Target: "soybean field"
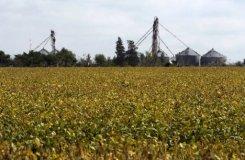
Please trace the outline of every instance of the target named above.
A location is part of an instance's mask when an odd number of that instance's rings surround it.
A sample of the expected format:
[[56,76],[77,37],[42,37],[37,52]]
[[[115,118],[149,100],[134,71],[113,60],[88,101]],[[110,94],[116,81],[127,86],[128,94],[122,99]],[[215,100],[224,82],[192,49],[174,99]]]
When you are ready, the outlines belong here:
[[245,159],[245,69],[232,67],[214,68],[156,68],[0,68],[0,159],[135,159],[164,159],[168,160],[183,159]]

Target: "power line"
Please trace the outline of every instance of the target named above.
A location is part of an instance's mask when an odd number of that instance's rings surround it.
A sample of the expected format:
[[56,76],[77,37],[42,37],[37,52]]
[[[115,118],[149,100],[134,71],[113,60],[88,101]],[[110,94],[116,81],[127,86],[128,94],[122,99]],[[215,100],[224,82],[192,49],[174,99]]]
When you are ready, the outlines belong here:
[[[183,45],[188,48],[189,46],[176,35],[167,28],[164,26],[159,22],[158,23],[158,19],[155,19],[154,23],[156,25],[155,29],[157,29],[157,25],[159,24],[163,29],[169,33]],[[137,48],[140,44],[141,45],[142,42],[152,33],[154,34],[153,32],[156,31],[154,32],[158,32],[158,30],[154,30],[153,28],[154,28],[154,24],[153,26],[153,27],[152,27],[137,41],[136,46]],[[160,48],[160,42],[163,43],[167,50],[171,53],[174,58],[175,55],[174,54],[165,42],[161,39],[160,35],[156,34],[155,33],[156,36],[160,41],[158,45],[159,50]]]
[[140,44],[141,46],[141,44],[153,31],[151,31],[145,36],[144,37],[138,44],[136,44],[137,48]]
[[143,41],[147,38],[144,38],[149,36],[149,33],[153,32],[152,31],[152,27],[136,42],[136,45],[139,46],[142,42]]
[[47,42],[50,38],[50,36],[48,37],[36,47],[33,49],[34,51],[38,49],[40,47],[46,42],[45,46],[47,44],[46,40]]
[[46,42],[43,47],[44,48],[50,40],[50,37]]
[[160,37],[159,35],[158,37],[159,39],[164,45],[167,49],[172,55],[174,58],[174,54],[167,45]]
[[189,46],[185,43],[173,33],[168,29],[160,23],[159,23],[162,28],[168,32],[181,43],[186,47],[188,48]]

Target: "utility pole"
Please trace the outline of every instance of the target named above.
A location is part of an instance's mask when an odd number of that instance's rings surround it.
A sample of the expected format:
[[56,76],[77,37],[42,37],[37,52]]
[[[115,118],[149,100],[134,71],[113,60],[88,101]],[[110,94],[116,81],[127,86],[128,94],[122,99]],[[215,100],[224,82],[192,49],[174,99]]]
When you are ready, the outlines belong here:
[[32,49],[32,41],[33,40],[29,39],[30,44],[29,47],[29,51],[33,50]]
[[153,26],[153,30],[152,43],[152,53],[154,57],[157,57],[157,55],[159,47],[158,45],[159,45],[158,41],[159,31],[159,21],[158,17],[155,17]]

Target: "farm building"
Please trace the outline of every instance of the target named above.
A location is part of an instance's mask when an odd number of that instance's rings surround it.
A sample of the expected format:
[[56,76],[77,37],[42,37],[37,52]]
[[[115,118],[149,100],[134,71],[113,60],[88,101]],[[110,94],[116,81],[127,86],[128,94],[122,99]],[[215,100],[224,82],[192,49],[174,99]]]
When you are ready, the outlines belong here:
[[213,65],[218,66],[216,65],[221,65],[225,64],[226,61],[226,57],[213,49],[211,50],[207,53],[201,57],[201,65],[206,66],[211,66]]
[[188,47],[187,49],[181,52],[176,55],[176,61],[178,66],[199,66],[200,64],[200,58],[201,56],[196,52],[190,48]]

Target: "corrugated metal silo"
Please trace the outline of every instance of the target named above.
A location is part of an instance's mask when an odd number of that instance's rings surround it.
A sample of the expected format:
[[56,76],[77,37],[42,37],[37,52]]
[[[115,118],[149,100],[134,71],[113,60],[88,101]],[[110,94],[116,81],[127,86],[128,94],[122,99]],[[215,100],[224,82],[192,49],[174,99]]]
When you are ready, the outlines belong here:
[[200,64],[200,57],[201,57],[198,53],[193,50],[189,48],[187,48],[187,49],[177,54],[176,57],[177,66],[199,66]]
[[201,57],[201,65],[206,66],[211,66],[224,65],[226,61],[226,57],[213,49],[211,50],[207,53]]

